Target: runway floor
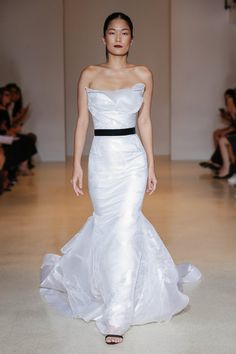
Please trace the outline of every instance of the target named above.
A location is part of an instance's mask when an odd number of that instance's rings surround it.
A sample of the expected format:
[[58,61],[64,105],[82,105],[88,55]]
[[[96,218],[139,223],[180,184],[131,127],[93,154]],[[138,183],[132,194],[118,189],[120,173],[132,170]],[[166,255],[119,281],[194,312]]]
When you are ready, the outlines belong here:
[[201,270],[203,277],[200,283],[194,286],[184,284],[184,292],[190,296],[190,306],[180,314],[174,316],[170,322],[162,324],[152,323],[140,326],[132,326],[125,335],[123,343],[111,346],[105,345],[104,338],[97,329],[94,321],[87,323],[83,320],[66,318],[49,308],[41,298],[39,292],[39,270],[44,253],[59,253],[59,249],[80,229],[92,211],[92,206],[87,189],[87,159],[83,159],[84,171],[84,196],[76,197],[69,182],[71,175],[71,159],[65,163],[38,163],[32,177],[19,177],[19,181],[11,192],[5,192],[0,198],[0,260],[1,264],[0,273],[0,353],[5,354],[94,354],[119,353],[134,354],[236,354],[236,188],[228,185],[226,181],[213,180],[209,171],[200,168],[196,162],[172,162],[166,157],[161,157],[155,162],[158,179],[158,189],[152,196],[146,194],[143,206],[143,212],[157,230],[176,263],[191,262]]

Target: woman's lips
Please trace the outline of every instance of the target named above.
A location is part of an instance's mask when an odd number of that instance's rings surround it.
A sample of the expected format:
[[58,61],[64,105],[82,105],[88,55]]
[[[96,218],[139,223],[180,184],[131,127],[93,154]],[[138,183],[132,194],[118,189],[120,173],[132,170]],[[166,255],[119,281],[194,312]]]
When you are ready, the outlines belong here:
[[114,47],[118,48],[122,48],[122,46],[120,45],[114,45]]

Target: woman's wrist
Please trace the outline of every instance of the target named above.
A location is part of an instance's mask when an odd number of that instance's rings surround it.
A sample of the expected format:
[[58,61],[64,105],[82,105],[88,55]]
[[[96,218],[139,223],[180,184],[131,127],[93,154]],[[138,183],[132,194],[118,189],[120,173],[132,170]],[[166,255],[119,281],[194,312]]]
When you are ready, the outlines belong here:
[[82,167],[80,163],[76,163],[75,165],[74,163],[73,170],[73,174],[74,174],[78,173],[76,172],[79,171],[83,168]]
[[153,168],[154,170],[155,166],[155,163],[154,158],[150,158],[152,159],[148,159],[148,168]]

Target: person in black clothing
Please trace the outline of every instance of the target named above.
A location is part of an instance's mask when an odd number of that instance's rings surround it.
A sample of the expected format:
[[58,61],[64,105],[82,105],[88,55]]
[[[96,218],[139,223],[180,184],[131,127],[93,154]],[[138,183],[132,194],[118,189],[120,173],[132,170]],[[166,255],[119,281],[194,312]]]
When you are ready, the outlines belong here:
[[5,86],[8,91],[10,91],[11,97],[11,101],[9,105],[8,106],[8,110],[12,124],[18,125],[19,124],[23,125],[24,122],[29,109],[29,104],[25,107],[23,107],[23,101],[22,94],[21,90],[17,84],[13,83],[10,83]]
[[[9,91],[3,86],[0,90],[0,135],[14,136],[16,138],[11,145],[6,144],[2,144],[3,149],[5,157],[5,162],[3,168],[7,172],[8,178],[14,183],[16,180],[16,174],[17,170],[22,168],[22,166],[35,152],[34,148],[29,140],[16,135],[19,133],[20,128],[18,125],[12,126],[10,118],[7,108],[11,100],[11,96]],[[24,172],[24,166],[23,169]]]
[[[216,148],[214,152],[209,161],[204,161],[199,163],[200,166],[204,168],[209,168],[215,172],[219,172],[220,177],[226,174],[222,171],[228,168],[224,166],[223,170],[222,169],[224,162],[222,156],[221,146],[222,145],[225,145],[226,141],[222,138],[228,138],[232,135],[236,135],[236,89],[229,89],[225,91],[224,96],[225,100],[226,110],[222,108],[220,109],[221,117],[229,123],[228,127],[215,130],[213,134],[213,138],[214,144]],[[229,155],[233,160],[233,153],[230,142],[227,146]],[[220,146],[220,142],[221,140],[221,145]]]
[[221,179],[228,179],[232,177],[235,174],[236,170],[236,165],[235,167],[236,159],[236,132],[235,130],[235,134],[232,134],[227,137],[221,137],[219,141],[219,145],[223,163],[222,162],[222,166],[214,177],[214,178]]
[[[0,186],[0,195],[5,190],[10,190],[11,184],[9,178],[13,170],[15,165],[15,161],[13,161],[13,154],[14,148],[10,148],[5,144],[0,144],[1,152],[1,161]],[[0,135],[7,135],[11,136],[15,134],[11,129],[10,121],[8,113],[6,109],[7,104],[10,102],[10,93],[6,90],[4,88],[0,88]],[[11,152],[12,149],[12,154]]]
[[[27,118],[27,114],[29,110],[29,104],[25,108],[23,105],[23,99],[21,90],[19,86],[14,83],[10,83],[5,86],[11,92],[11,102],[8,107],[8,111],[11,119],[12,126],[22,127],[24,123]],[[36,143],[37,141],[37,136],[32,132],[24,134],[18,130],[17,136],[21,138],[25,143],[26,147],[30,147],[32,155],[37,153]],[[30,157],[27,162],[26,162],[20,167],[24,166],[23,174],[28,174],[27,169],[29,168],[33,168],[34,166],[32,162],[32,158]]]

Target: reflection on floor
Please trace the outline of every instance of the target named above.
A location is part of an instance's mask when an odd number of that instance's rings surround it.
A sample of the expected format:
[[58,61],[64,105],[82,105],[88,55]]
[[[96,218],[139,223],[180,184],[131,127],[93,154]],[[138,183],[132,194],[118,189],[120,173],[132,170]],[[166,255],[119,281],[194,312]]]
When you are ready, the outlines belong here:
[[[236,256],[236,188],[228,185],[226,181],[218,181],[211,178],[211,173],[200,168],[196,162],[172,162],[167,158],[161,157],[155,162],[158,179],[158,189],[152,196],[146,195],[143,206],[143,212],[156,228],[176,263],[188,261],[199,267],[203,274],[202,282],[195,287],[185,285],[184,292],[190,296],[190,307],[166,324],[149,323],[143,326],[132,326],[126,334],[123,343],[112,347],[117,353],[134,354],[209,354],[228,354],[236,352]],[[49,252],[58,253],[63,244],[78,231],[92,211],[92,206],[87,189],[87,160],[84,158],[84,196],[76,197],[69,182],[71,175],[71,159],[66,163],[38,163],[33,177],[19,177],[19,181],[12,191],[4,193],[0,198],[1,222],[0,220],[1,262],[0,279],[1,283],[0,304],[1,313],[0,326],[1,352],[5,354],[63,354],[101,354],[110,353],[111,347],[104,343],[104,338],[97,330],[94,322],[87,323],[82,320],[74,320],[63,317],[47,307],[40,297],[38,289],[39,279],[39,269],[43,255]]]

